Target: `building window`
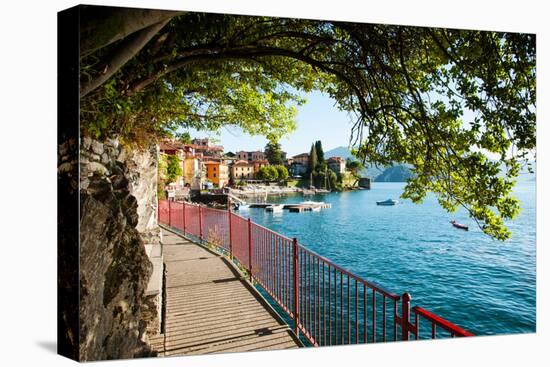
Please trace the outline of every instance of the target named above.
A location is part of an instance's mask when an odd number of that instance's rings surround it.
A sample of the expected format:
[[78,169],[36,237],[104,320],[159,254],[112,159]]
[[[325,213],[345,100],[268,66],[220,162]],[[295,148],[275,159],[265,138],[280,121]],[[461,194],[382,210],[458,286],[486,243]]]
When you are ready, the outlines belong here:
[[213,173],[213,177],[216,178],[216,173]]

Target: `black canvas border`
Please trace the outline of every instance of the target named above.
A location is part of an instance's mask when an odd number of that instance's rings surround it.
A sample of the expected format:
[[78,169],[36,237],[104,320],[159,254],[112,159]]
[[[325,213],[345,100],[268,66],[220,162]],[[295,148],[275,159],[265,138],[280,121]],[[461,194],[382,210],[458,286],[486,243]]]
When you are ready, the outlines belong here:
[[[58,170],[57,193],[57,217],[58,221],[57,236],[57,353],[70,359],[79,360],[79,341],[80,337],[79,328],[79,189],[71,186],[65,175],[61,176]],[[61,162],[60,145],[72,141],[72,146],[66,154],[71,154],[71,158],[78,161],[79,133],[79,42],[80,5],[58,12],[57,19],[57,78],[58,82],[57,103],[57,131],[58,153],[58,167]],[[78,183],[78,164],[73,164],[74,169],[70,173]]]

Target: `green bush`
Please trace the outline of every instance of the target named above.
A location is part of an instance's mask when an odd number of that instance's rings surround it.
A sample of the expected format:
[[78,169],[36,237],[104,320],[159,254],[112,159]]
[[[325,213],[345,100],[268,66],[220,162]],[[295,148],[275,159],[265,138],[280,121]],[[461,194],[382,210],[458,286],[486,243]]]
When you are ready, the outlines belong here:
[[270,181],[274,181],[278,179],[279,178],[279,174],[277,169],[273,166],[265,166],[260,168],[256,176],[258,180]]
[[288,178],[289,174],[289,173],[286,167],[282,165],[278,165],[274,166],[278,173],[278,179],[281,180],[285,180]]

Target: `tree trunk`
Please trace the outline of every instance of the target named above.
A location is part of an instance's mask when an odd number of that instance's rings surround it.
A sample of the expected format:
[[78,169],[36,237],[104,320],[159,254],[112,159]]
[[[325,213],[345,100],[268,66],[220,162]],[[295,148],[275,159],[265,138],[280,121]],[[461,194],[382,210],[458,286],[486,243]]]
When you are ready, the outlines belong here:
[[134,9],[121,8],[113,10],[111,7],[97,7],[83,7],[81,11],[80,57],[85,56],[112,43],[125,38],[133,33],[173,17],[183,12],[160,10]]

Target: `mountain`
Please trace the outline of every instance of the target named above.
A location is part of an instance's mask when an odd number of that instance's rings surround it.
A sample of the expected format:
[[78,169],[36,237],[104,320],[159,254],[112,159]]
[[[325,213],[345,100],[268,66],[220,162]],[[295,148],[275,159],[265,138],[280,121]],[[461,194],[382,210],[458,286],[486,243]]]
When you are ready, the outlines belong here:
[[412,177],[412,173],[409,168],[403,165],[396,165],[398,166],[393,166],[386,169],[379,175],[375,178],[374,182],[405,182],[408,178]]
[[350,158],[355,158],[352,154],[347,147],[341,146],[327,151],[324,153],[325,159],[327,159],[331,157],[341,157],[345,159]]

